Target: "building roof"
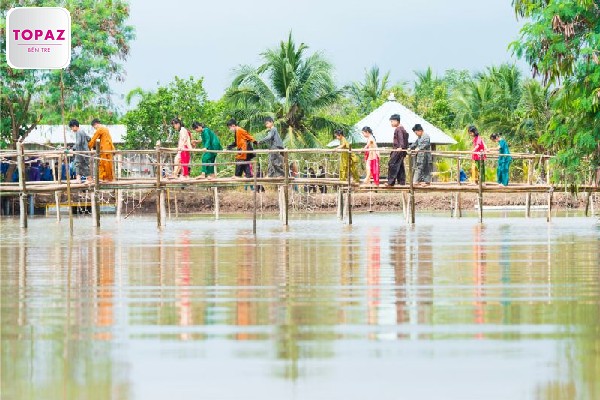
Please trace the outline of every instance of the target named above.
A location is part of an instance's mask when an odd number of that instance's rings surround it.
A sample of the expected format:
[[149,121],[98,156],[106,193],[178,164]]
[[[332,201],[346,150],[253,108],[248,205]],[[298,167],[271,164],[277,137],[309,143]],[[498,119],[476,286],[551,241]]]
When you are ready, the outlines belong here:
[[[393,143],[393,138],[394,128],[391,127],[389,119],[392,114],[399,114],[401,117],[401,124],[409,133],[409,142],[412,143],[417,139],[416,133],[412,132],[412,127],[417,123],[421,124],[425,131],[430,137],[432,144],[445,145],[458,143],[451,137],[438,128],[397,101],[393,93],[391,93],[387,101],[353,126],[352,130],[348,136],[353,143],[366,143],[366,139],[362,136],[361,131],[364,126],[369,126],[372,130],[378,144],[380,145]],[[328,144],[328,147],[336,146],[340,143],[336,139]]]
[[[39,125],[29,133],[22,143],[27,144],[51,145],[64,144],[63,133],[64,130],[63,125]],[[107,125],[112,139],[113,143],[118,144],[124,142],[127,130],[125,125]],[[67,143],[74,143],[75,139],[75,135],[68,126],[66,129],[66,137]],[[93,137],[94,129],[89,126],[82,126],[79,128],[84,131],[88,136]]]

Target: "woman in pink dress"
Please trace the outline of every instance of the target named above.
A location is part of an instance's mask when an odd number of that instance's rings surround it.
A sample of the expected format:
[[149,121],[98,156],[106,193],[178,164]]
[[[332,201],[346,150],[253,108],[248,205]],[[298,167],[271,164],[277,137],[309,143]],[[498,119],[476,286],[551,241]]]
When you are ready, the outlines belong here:
[[[473,139],[472,159],[473,161],[471,168],[471,178],[473,182],[478,182],[478,179],[482,179],[485,183],[485,162],[486,156],[485,154],[486,148],[485,144],[476,127],[471,125],[468,130],[470,135]],[[481,171],[478,171],[479,160],[482,160],[481,165]]]
[[380,172],[379,161],[379,153],[377,150],[377,144],[371,128],[365,125],[362,130],[362,135],[366,138],[367,142],[364,148],[365,149],[366,173],[364,184],[369,184],[372,177],[374,185],[379,186],[379,176]]
[[190,153],[189,149],[193,148],[192,147],[191,140],[191,135],[189,131],[183,126],[183,122],[178,118],[174,118],[171,122],[174,130],[179,132],[178,148],[178,155],[180,160],[182,171],[182,177],[185,179],[189,178],[190,172],[189,166],[190,160]]

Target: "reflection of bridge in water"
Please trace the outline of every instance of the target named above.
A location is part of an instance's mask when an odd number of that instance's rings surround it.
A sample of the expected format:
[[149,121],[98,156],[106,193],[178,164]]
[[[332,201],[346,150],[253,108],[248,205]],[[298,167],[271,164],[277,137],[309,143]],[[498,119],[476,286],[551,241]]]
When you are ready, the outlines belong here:
[[[116,181],[100,182],[98,178],[99,151],[76,153],[69,151],[25,151],[19,142],[17,151],[1,151],[0,156],[18,166],[19,182],[0,184],[0,195],[5,196],[19,196],[19,210],[22,228],[27,226],[27,203],[34,200],[33,195],[39,193],[55,194],[54,209],[59,219],[61,206],[71,212],[78,207],[91,212],[96,226],[100,226],[100,214],[112,205],[118,217],[123,213],[123,194],[133,190],[139,191],[138,207],[150,196],[156,196],[157,226],[165,226],[167,197],[170,189],[194,188],[212,190],[215,216],[219,217],[219,188],[250,187],[254,194],[253,209],[254,231],[256,230],[257,198],[255,189],[264,186],[277,186],[280,218],[285,225],[289,224],[290,191],[302,186],[307,192],[321,190],[326,187],[333,188],[336,193],[336,205],[338,217],[352,223],[352,194],[362,192],[377,193],[396,192],[402,196],[403,212],[406,222],[415,223],[415,193],[447,192],[453,194],[451,207],[454,217],[461,217],[461,193],[477,193],[476,209],[482,222],[484,209],[483,200],[485,193],[526,194],[525,216],[530,216],[532,193],[545,194],[547,198],[546,213],[549,222],[552,211],[552,196],[555,191],[569,191],[571,187],[550,184],[549,155],[511,154],[517,171],[521,173],[522,182],[514,183],[504,186],[489,182],[460,182],[461,165],[472,164],[471,152],[461,151],[431,151],[435,159],[445,161],[448,168],[434,172],[437,180],[425,186],[412,183],[414,151],[407,151],[407,184],[390,187],[352,182],[349,173],[347,181],[335,178],[340,166],[339,155],[343,153],[352,154],[358,150],[318,149],[287,149],[280,151],[284,158],[285,176],[276,178],[263,177],[260,171],[266,171],[267,157],[274,150],[253,150],[257,157],[249,162],[255,172],[252,178],[172,179],[165,177],[165,172],[172,164],[177,150],[157,146],[155,150],[113,151]],[[74,154],[84,154],[92,159],[93,183],[77,183],[58,179],[55,166],[69,163]],[[35,157],[53,161],[54,181],[27,181],[25,177],[25,157]],[[600,190],[590,174],[589,184],[578,186],[577,191],[586,194],[586,215],[594,211],[594,200]],[[213,164],[223,173],[228,173],[236,162],[221,162]],[[327,173],[318,177],[313,173],[308,173],[310,166],[325,165]],[[212,151],[224,157],[235,155],[239,151]],[[381,157],[387,157],[393,150],[380,148]],[[306,168],[306,173],[299,174],[297,165],[303,163]],[[503,156],[488,153],[488,162],[497,158]],[[485,161],[480,160],[478,166],[481,171]],[[136,163],[144,164],[144,168],[135,168]],[[352,157],[346,157],[349,169]],[[203,165],[191,163],[190,168]],[[201,150],[191,149],[192,154]],[[66,195],[66,202],[61,199]]]

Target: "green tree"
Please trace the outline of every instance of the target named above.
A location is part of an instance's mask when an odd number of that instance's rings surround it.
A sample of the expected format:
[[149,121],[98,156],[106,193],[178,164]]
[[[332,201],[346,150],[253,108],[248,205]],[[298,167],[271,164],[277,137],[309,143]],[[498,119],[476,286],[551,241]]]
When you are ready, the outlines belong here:
[[[0,20],[0,27],[2,31],[0,35],[0,78],[3,83],[1,91],[2,112],[1,117],[1,142],[13,148],[19,136],[25,137],[47,114],[54,115],[59,112],[61,105],[61,72],[64,88],[65,110],[110,108],[110,81],[124,79],[122,62],[126,59],[129,53],[129,43],[134,37],[134,28],[126,24],[129,13],[128,1],[118,0],[49,0],[24,0],[3,3]],[[71,12],[72,24],[72,56],[70,65],[63,70],[14,70],[6,64],[5,43],[6,12],[14,6],[58,6],[67,8]]]
[[158,140],[165,142],[172,142],[174,138],[170,122],[175,117],[181,118],[188,129],[192,129],[190,124],[194,121],[204,122],[213,128],[224,126],[224,105],[222,101],[214,102],[207,100],[207,95],[203,85],[203,78],[197,79],[191,77],[186,79],[176,78],[167,85],[158,87],[156,91],[144,91],[139,88],[132,90],[126,97],[127,104],[131,105],[135,100],[138,104],[123,116],[122,121],[127,127],[127,135],[125,139],[125,147],[130,149],[153,148]]
[[560,170],[565,172],[565,177],[575,183],[580,182],[586,177],[585,171],[599,168],[600,161],[600,8],[598,1],[590,0],[513,0],[513,5],[518,16],[528,19],[521,30],[520,40],[512,43],[511,47],[518,56],[524,58],[531,66],[535,76],[541,76],[543,83],[557,86],[552,99],[553,114],[546,133],[542,135],[541,142],[558,150],[556,160],[560,168],[555,168],[555,178]]
[[492,100],[485,111],[486,115],[486,126],[490,129],[505,134],[510,135],[515,132],[518,122],[515,114],[521,98],[522,90],[522,86],[521,73],[515,65],[503,64],[498,67],[493,66],[488,68],[486,73],[482,74],[480,79],[489,81],[493,93]]
[[548,150],[541,140],[547,129],[552,113],[550,102],[550,93],[547,87],[543,86],[537,80],[529,79],[524,82],[522,88],[522,93],[516,115],[518,122],[517,134],[512,136],[512,142],[520,145],[526,150],[531,150],[539,154],[548,152]]
[[378,66],[374,64],[369,70],[365,70],[364,81],[362,82],[354,82],[349,85],[348,89],[358,106],[361,113],[365,114],[369,113],[382,104],[385,100],[384,94],[389,86],[389,71],[381,76],[380,70]]
[[456,114],[455,125],[463,129],[470,124],[474,124],[480,127],[487,126],[488,110],[492,108],[494,92],[492,84],[488,80],[476,79],[472,79],[455,90],[451,102],[451,106]]
[[326,130],[330,131],[341,125],[318,112],[333,104],[340,98],[342,91],[335,87],[332,76],[332,66],[321,53],[305,54],[309,47],[303,43],[297,46],[290,33],[287,41],[281,41],[277,48],[269,49],[262,53],[263,63],[257,68],[247,65],[239,67],[237,74],[227,92],[225,97],[232,109],[232,115],[251,129],[263,129],[262,119],[267,116],[273,117],[280,129],[286,145],[290,147],[313,147],[319,145],[316,135],[317,131]]
[[427,70],[421,72],[417,71],[415,73],[417,78],[414,85],[414,95],[412,98],[412,107],[416,113],[422,116],[427,120],[437,126],[443,129],[448,129],[451,125],[455,118],[455,114],[451,108],[449,98],[447,85],[445,81],[439,78],[434,74],[432,69],[429,66]]

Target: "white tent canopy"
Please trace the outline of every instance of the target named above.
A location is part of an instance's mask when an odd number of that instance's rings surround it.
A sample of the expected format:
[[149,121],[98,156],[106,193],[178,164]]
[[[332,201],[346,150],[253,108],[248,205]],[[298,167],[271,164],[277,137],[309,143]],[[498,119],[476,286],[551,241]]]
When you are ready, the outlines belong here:
[[[457,142],[451,137],[438,128],[397,101],[392,93],[386,102],[356,124],[350,133],[349,140],[353,143],[366,143],[364,136],[362,136],[361,131],[364,126],[369,126],[372,130],[377,142],[380,146],[393,143],[393,137],[394,129],[391,125],[389,119],[392,114],[399,114],[401,117],[401,123],[409,133],[409,142],[412,143],[417,139],[416,133],[412,132],[412,127],[416,124],[421,124],[425,132],[430,136],[432,144],[439,145],[443,145],[456,144]],[[335,140],[327,144],[328,147],[333,147],[339,145],[339,141]]]
[[[31,131],[23,141],[24,144],[49,145],[64,144],[63,133],[64,129],[62,125],[39,125]],[[124,142],[127,130],[125,125],[107,125],[112,139],[113,143],[119,144]],[[75,135],[68,126],[66,129],[66,137],[67,143],[75,143]],[[84,131],[88,136],[93,137],[94,129],[89,126],[82,126],[79,128]]]

